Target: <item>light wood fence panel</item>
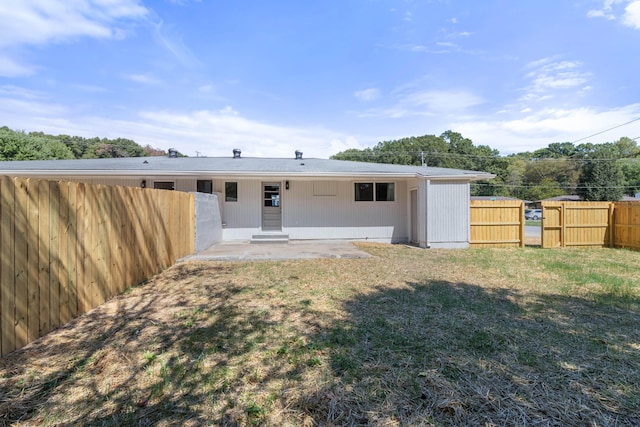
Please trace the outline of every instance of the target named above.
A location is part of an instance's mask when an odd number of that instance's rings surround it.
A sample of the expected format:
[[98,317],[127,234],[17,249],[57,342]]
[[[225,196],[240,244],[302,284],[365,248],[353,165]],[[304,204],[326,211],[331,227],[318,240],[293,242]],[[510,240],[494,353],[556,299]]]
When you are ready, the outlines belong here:
[[613,245],[613,228],[611,227],[614,208],[614,202],[542,202],[542,248],[567,247],[608,247]]
[[138,284],[172,265],[177,259],[193,252],[195,243],[194,196],[184,192],[45,181],[41,180],[0,177],[0,239],[2,254],[0,261],[0,354],[4,355],[22,346],[122,292],[128,287]]
[[525,244],[524,233],[524,202],[519,200],[472,200],[470,206],[470,247],[523,247]]
[[629,249],[640,250],[640,202],[617,202],[614,209],[615,239],[614,246],[618,248],[625,248]]

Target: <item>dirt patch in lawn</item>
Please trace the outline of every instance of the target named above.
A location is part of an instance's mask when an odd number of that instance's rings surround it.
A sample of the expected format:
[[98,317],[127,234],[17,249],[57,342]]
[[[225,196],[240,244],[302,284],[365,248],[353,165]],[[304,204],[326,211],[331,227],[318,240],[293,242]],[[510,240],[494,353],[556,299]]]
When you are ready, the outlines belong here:
[[356,260],[332,259],[268,262],[187,262],[176,266],[24,348],[0,360],[0,424],[31,425],[559,425],[640,425],[640,290],[637,275],[640,253],[597,249],[592,251],[523,249],[423,250],[399,245],[360,244],[373,258]]

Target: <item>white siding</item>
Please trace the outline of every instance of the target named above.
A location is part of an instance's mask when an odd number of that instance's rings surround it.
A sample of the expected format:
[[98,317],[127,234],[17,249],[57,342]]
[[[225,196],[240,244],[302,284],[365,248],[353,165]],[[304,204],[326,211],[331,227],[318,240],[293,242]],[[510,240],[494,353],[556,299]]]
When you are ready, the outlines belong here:
[[[407,187],[405,182],[395,182],[395,202],[354,202],[354,181],[344,181],[317,182],[309,181],[290,181],[290,189],[282,191],[283,231],[293,239],[368,239],[380,241],[404,242],[408,241]],[[313,195],[334,193],[336,195]]]
[[469,240],[469,230],[470,192],[468,183],[432,181],[427,188],[428,193],[427,202],[427,231],[428,241],[431,247],[467,247]]
[[[262,197],[260,180],[242,180],[234,178],[216,179],[213,184],[214,191],[220,193],[222,219],[223,225],[223,240],[247,240],[261,231],[261,203]],[[238,200],[234,202],[225,202],[225,182],[237,182],[237,195]]]

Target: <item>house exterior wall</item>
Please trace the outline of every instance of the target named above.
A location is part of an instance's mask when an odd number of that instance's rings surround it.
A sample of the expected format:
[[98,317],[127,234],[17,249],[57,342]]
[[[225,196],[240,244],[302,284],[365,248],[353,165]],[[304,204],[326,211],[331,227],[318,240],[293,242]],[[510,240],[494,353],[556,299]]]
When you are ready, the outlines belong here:
[[[283,212],[283,231],[293,239],[364,239],[388,242],[408,242],[408,218],[407,185],[405,181],[381,180],[376,181],[363,179],[355,181],[290,181],[290,190],[283,190],[282,200]],[[394,182],[394,202],[379,201],[365,202],[355,202],[355,182]]]
[[214,244],[222,242],[223,236],[219,202],[217,194],[211,194],[195,193],[195,248],[196,252],[201,251]]
[[465,248],[469,246],[470,231],[469,227],[470,215],[470,188],[468,183],[435,181],[431,181],[427,186],[427,219],[426,224],[427,240],[431,248]]
[[[214,180],[213,185],[214,191],[220,194],[220,200],[223,228],[223,240],[248,240],[255,234],[261,233],[261,202],[262,198],[261,191],[261,180],[238,179],[233,177],[225,179],[218,179]],[[237,182],[237,201],[225,201],[225,182]]]
[[[291,239],[365,239],[387,242],[408,242],[408,194],[406,181],[377,181],[381,182],[394,182],[394,202],[354,202],[354,182],[376,182],[371,180],[318,181],[304,180],[289,180],[289,190],[286,189],[286,180],[268,179],[230,179],[216,179],[213,186],[215,191],[220,193],[224,240],[248,240],[254,235],[262,232],[261,225],[262,182],[281,182],[282,233],[288,234]],[[224,192],[225,182],[238,182],[238,201],[228,202],[224,200]]]

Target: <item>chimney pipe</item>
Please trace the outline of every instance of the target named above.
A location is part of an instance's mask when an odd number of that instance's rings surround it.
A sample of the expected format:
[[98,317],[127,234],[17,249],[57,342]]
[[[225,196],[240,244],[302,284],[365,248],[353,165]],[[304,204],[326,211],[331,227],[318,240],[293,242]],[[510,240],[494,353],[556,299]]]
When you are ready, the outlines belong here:
[[297,160],[301,160],[303,157],[303,152],[302,152],[298,150],[296,150],[295,153],[295,159]]
[[241,158],[241,150],[239,149],[233,149],[233,156],[234,160],[236,158]]
[[171,158],[177,158],[177,150],[174,148],[169,148],[168,151],[168,157]]

